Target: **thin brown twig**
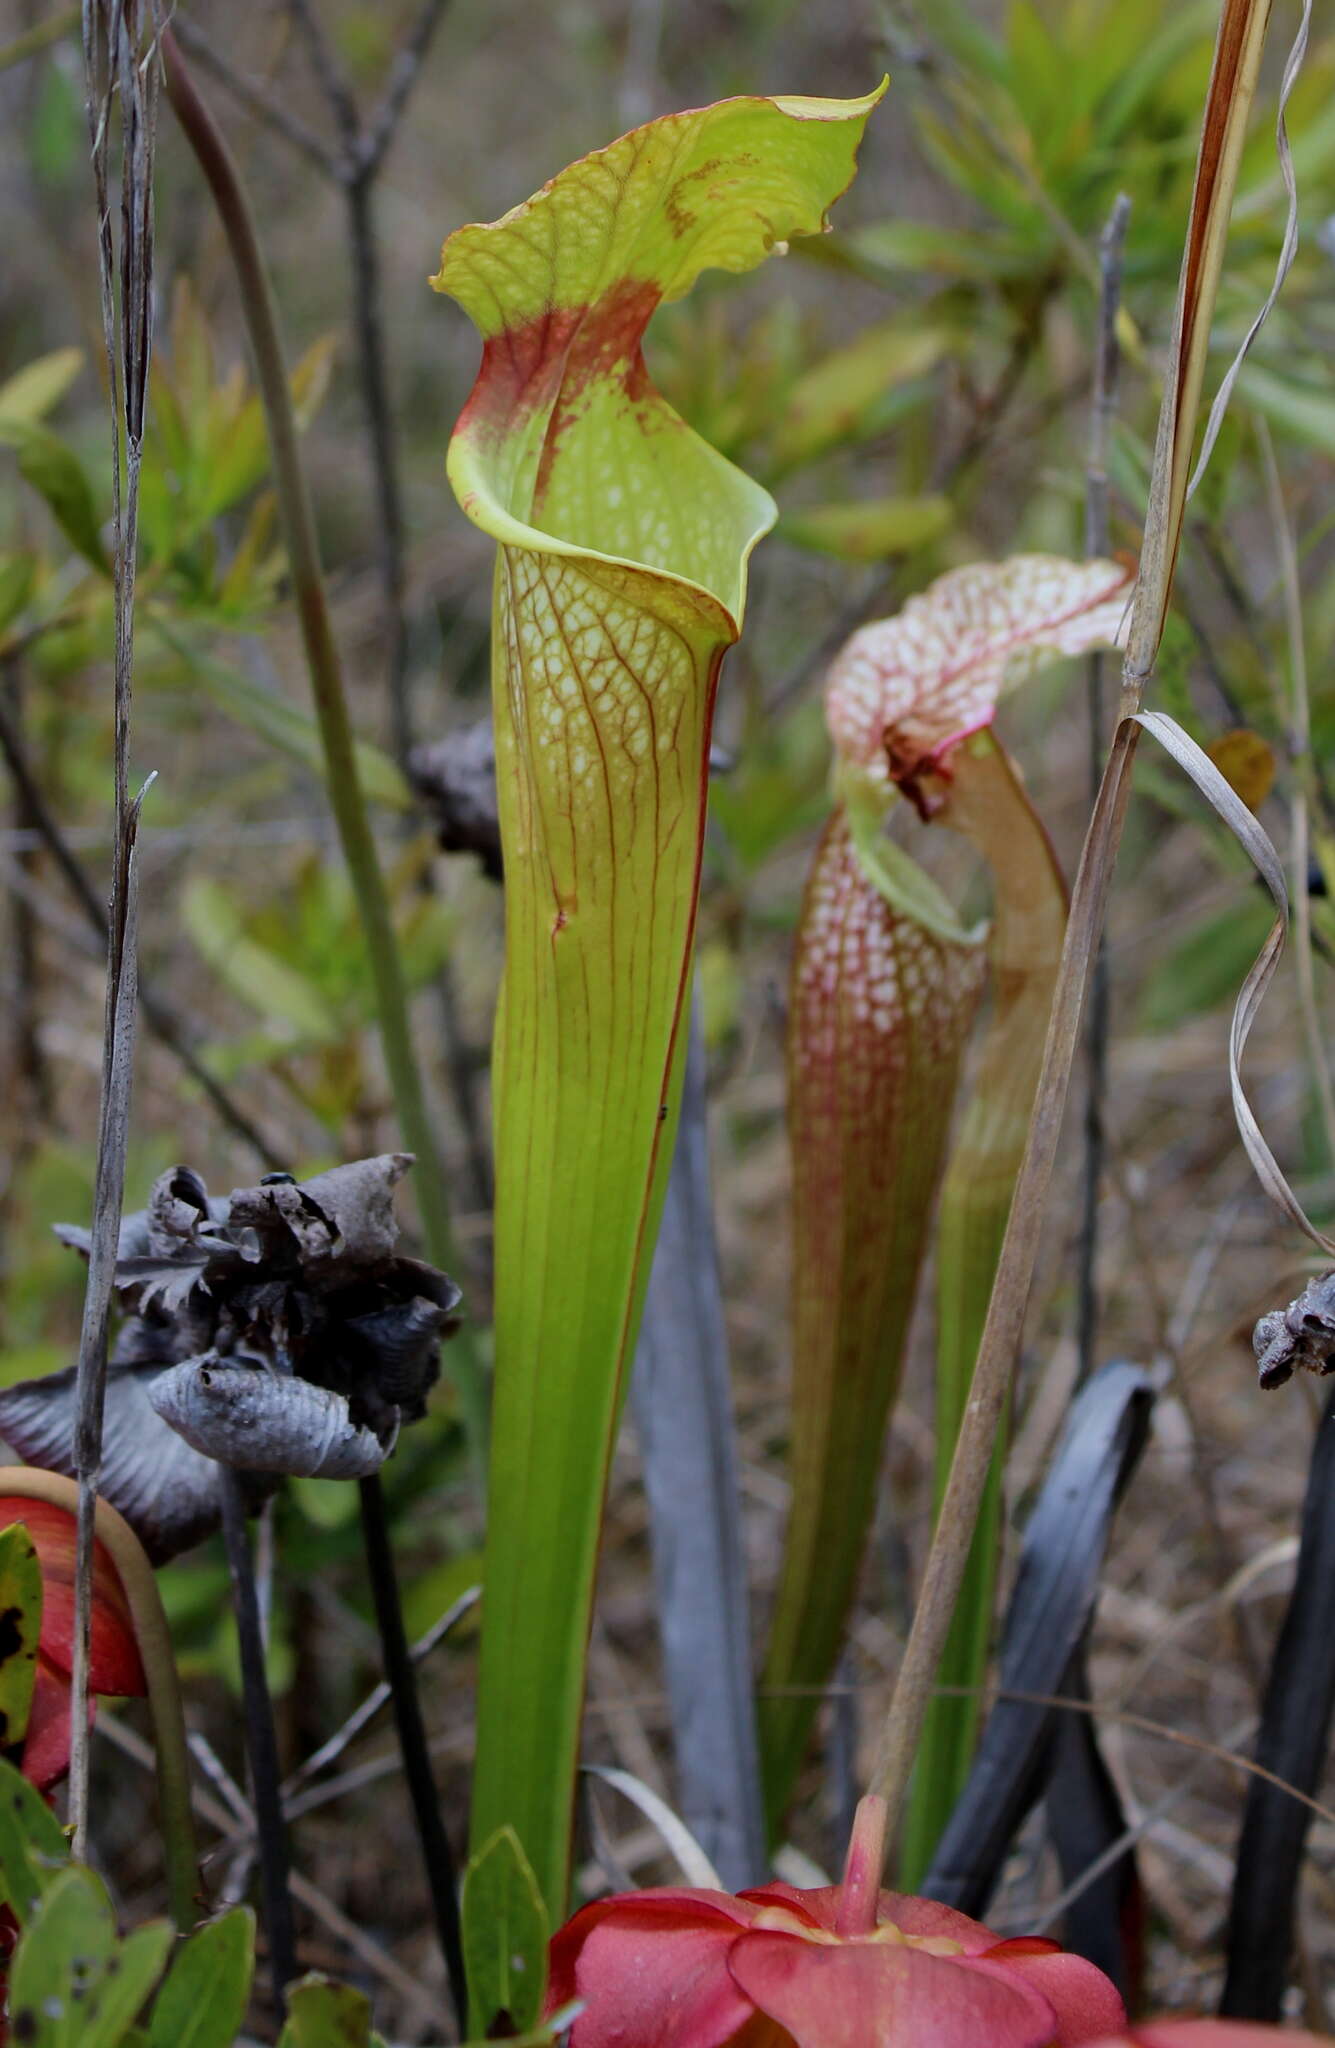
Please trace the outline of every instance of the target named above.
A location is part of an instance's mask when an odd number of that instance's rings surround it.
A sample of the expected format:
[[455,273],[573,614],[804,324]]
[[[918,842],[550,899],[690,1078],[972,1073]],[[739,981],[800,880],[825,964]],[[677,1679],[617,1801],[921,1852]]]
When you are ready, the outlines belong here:
[[379,105],[364,125],[358,153],[364,176],[371,179],[377,173],[396,133],[410,95],[449,0],[423,0],[418,16],[393,61],[388,82]]
[[287,12],[305,41],[314,74],[339,129],[345,150],[350,154],[355,150],[360,128],[356,104],[350,85],[318,16],[307,0],[288,0]]
[[[0,699],[0,748],[30,825],[40,835],[93,934],[105,948],[108,936],[107,917],[91,880],[70,846],[34,775],[18,731],[6,705]],[[157,993],[150,990],[139,976],[138,1001],[148,1027],[203,1092],[224,1124],[269,1167],[281,1163],[278,1155],[240,1105],[214,1077],[191,1046],[177,1017]]]
[[[304,1873],[293,1871],[290,1884],[295,1900],[325,1924],[369,1972],[404,1997],[412,2009],[435,2018],[439,2012],[439,2002],[366,1931],[357,1926]],[[100,1715],[95,1732],[140,1768],[151,1771],[154,1767],[153,1749],[126,1722],[111,1714]],[[218,1830],[222,1844],[233,1844],[241,1838],[237,1833],[237,1818],[222,1801],[196,1784],[190,1792],[194,1813]],[[246,1837],[253,1835],[253,1810],[220,1764],[220,1790],[225,1777],[229,1786],[228,1801],[235,1797],[245,1815]]]
[[240,71],[189,15],[177,12],[172,26],[179,42],[249,113],[266,125],[332,179],[340,177],[339,157],[315,132],[291,113],[277,94]]

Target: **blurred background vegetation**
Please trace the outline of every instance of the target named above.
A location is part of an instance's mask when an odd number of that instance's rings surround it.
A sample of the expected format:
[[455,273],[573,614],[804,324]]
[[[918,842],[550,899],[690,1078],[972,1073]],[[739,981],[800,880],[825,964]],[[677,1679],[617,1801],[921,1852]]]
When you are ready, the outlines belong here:
[[[296,7],[190,0],[195,70],[242,163],[277,286],[338,626],[448,1169],[467,1305],[485,1352],[488,1303],[487,1043],[500,961],[500,896],[471,854],[444,855],[403,774],[406,744],[434,741],[486,713],[490,550],[447,493],[443,449],[477,366],[472,330],[425,285],[447,231],[506,210],[567,162],[648,116],[746,91],[854,94],[893,76],[836,233],[657,317],[649,367],[682,414],[776,493],[782,521],[757,555],[746,638],[725,670],[699,944],[718,1201],[753,1570],[762,1624],[784,1516],[787,1248],[782,1042],[788,940],[828,789],[819,678],[842,637],[959,562],[1026,549],[1081,553],[1100,232],[1120,191],[1131,200],[1120,330],[1126,360],[1111,453],[1113,548],[1134,553],[1216,8],[1207,0],[934,0],[931,6],[780,0],[451,0],[366,199],[376,279],[356,257],[347,189],[315,157],[342,146]],[[134,772],[158,771],[142,835],[142,972],[171,1037],[192,1050],[251,1126],[243,1137],[156,1034],[141,1034],[128,1203],[179,1158],[220,1191],[275,1163],[302,1172],[394,1143],[355,914],[333,841],[230,263],[193,163],[163,109],[158,162],[157,324],[143,480]],[[1103,1349],[1163,1368],[1156,1437],[1110,1564],[1095,1665],[1098,1697],[1232,1745],[1250,1724],[1306,1468],[1310,1413],[1300,1390],[1258,1401],[1247,1340],[1254,1315],[1298,1290],[1304,1269],[1252,1182],[1233,1135],[1224,1058],[1227,1006],[1269,920],[1242,857],[1164,764],[1145,760],[1112,910],[1113,1050],[1101,1267]],[[80,50],[53,0],[9,0],[0,13],[0,668],[5,726],[40,798],[0,774],[0,1376],[7,1382],[72,1361],[83,1273],[49,1226],[89,1214],[102,1020],[101,953],[37,812],[48,813],[100,904],[108,887],[111,731],[108,447]],[[1289,108],[1302,223],[1296,268],[1253,353],[1193,513],[1156,696],[1207,746],[1239,728],[1257,736],[1248,795],[1283,848],[1296,791],[1311,819],[1317,996],[1330,1016],[1335,596],[1335,35],[1318,33]],[[280,1505],[271,1659],[290,1760],[316,1746],[365,1690],[376,1665],[350,1490],[304,1481]],[[405,2038],[428,2038],[401,1973],[434,1981],[387,1734],[355,1751],[360,1776],[299,1823],[299,1864],[369,1941],[350,1964],[331,1916],[308,1915],[310,1959],[381,1977]],[[633,1443],[618,1462],[593,1667],[590,1745],[672,1792]],[[1145,1838],[1158,2003],[1210,1996],[1237,1813],[1237,1779],[1206,1762]],[[476,1579],[481,1513],[448,1390],[387,1470],[414,1635]],[[926,1343],[887,1447],[887,1488],[844,1676],[868,1723],[898,1654],[931,1499]],[[1078,1150],[1072,1142],[1039,1276],[1010,1495],[1022,1504],[1073,1382]],[[1335,1207],[1335,1163],[1289,980],[1258,1027],[1250,1066],[1267,1125],[1318,1218]],[[1088,814],[1088,712],[1074,671],[1039,686],[1002,719],[1068,867]],[[1221,375],[1274,274],[1285,209],[1272,132],[1279,49],[1241,182],[1217,338]],[[203,1549],[163,1576],[198,1723],[239,1770],[222,1557]],[[328,48],[363,116],[377,107],[417,9],[317,0]],[[471,1644],[465,1622],[425,1670],[429,1716],[456,1834],[466,1785]],[[402,564],[390,563],[364,356],[366,314],[379,322],[402,531]],[[796,1839],[828,1867],[849,1785],[846,1738],[812,1766]],[[1107,1745],[1134,1817],[1184,1774],[1176,1754],[1112,1722]],[[155,1881],[128,1766],[107,1792],[123,1890]],[[1320,1852],[1310,1862],[1312,1967],[1335,1946]],[[1295,651],[1310,677],[1312,750],[1292,758]],[[961,854],[935,834],[913,851],[956,876]],[[621,1844],[637,1879],[655,1871],[648,1835]],[[1283,525],[1297,540],[1297,603],[1283,582]]]

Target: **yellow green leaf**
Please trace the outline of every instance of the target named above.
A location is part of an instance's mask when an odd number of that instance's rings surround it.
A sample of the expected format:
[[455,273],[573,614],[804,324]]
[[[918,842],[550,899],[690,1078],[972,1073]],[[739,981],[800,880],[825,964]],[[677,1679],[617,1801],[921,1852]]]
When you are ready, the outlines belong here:
[[506,964],[492,1069],[497,1133],[496,1377],[473,1842],[513,1825],[554,1922],[563,1917],[587,1630],[606,1470],[633,1346],[676,1119],[683,1003],[697,895],[710,727],[721,658],[741,630],[748,554],[776,516],[769,496],[687,427],[649,382],[640,342],[655,306],[683,296],[703,269],[749,270],[790,236],[816,233],[853,174],[857,145],[879,92],[857,101],[743,98],[653,122],[575,164],[495,224],[464,226],[446,242],[435,286],[463,305],[484,338],[481,372],[449,445],[448,473],[465,513],[499,543],[492,633],[497,770],[506,883]]

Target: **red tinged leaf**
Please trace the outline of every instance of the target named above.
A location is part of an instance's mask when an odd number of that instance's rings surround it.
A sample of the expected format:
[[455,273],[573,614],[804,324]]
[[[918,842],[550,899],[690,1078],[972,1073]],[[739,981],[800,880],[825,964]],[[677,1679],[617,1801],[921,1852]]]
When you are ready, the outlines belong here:
[[[27,1528],[39,1558],[43,1581],[43,1610],[39,1653],[49,1672],[68,1678],[72,1656],[74,1621],[75,1522],[73,1516],[51,1503],[14,1496],[0,1496],[0,1528],[21,1521]],[[117,1571],[103,1544],[94,1543],[94,1581],[89,1691],[110,1696],[142,1696],[146,1690],[146,1680],[125,1595]]]
[[1056,557],[1022,556],[1000,563],[979,562],[944,575],[890,619],[873,622],[853,635],[831,667],[826,688],[827,720],[837,755],[887,790],[896,784],[926,815],[932,807],[919,790],[918,777],[938,764],[964,738],[992,722],[998,700],[1056,655],[1077,653],[1115,637],[1127,603],[1130,579],[1126,567],[1106,560],[1075,564]]
[[866,876],[842,811],[825,830],[804,901],[794,960],[789,1022],[789,1117],[793,1162],[793,1507],[761,1696],[760,1718],[768,1808],[773,1822],[785,1803],[818,1702],[810,1692],[827,1681],[851,1600],[876,1484],[885,1420],[898,1383],[901,1355],[948,1130],[958,1068],[986,968],[981,949],[940,938],[887,904]]

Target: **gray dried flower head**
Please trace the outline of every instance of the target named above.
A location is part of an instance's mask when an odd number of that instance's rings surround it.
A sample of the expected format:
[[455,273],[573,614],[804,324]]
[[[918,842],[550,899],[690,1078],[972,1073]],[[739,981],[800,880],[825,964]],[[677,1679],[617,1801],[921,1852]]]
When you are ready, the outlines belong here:
[[[222,1200],[211,1198],[197,1173],[180,1165],[158,1177],[144,1211],[126,1218],[120,1237],[116,1287],[129,1313],[109,1363],[101,1488],[160,1562],[210,1533],[220,1519],[218,1464],[238,1469],[256,1506],[285,1475],[363,1477],[376,1469],[393,1447],[401,1424],[421,1417],[439,1370],[439,1343],[452,1329],[460,1290],[436,1268],[398,1254],[392,1190],[413,1162],[407,1154],[383,1154],[300,1181],[275,1174]],[[27,1462],[64,1472],[73,1471],[74,1374],[70,1370],[0,1392],[0,1433]],[[61,1240],[86,1252],[88,1233],[61,1225]]]
[[1286,1383],[1298,1367],[1323,1377],[1335,1370],[1335,1271],[1315,1278],[1287,1308],[1269,1312],[1258,1320],[1252,1336],[1261,1387],[1269,1389]]

